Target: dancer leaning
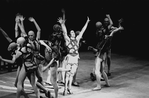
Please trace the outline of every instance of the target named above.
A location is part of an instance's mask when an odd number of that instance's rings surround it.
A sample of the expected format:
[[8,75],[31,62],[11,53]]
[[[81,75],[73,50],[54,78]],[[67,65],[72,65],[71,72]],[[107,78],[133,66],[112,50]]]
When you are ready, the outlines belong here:
[[[23,28],[24,26],[23,27],[23,22],[24,18],[21,14],[17,13],[15,20],[15,40],[12,40],[5,31],[1,28],[0,29],[2,33],[9,43],[8,50],[10,52],[12,56],[16,53],[15,52],[14,50],[20,49],[18,47],[16,48],[17,43],[16,42],[17,38],[18,38],[21,36],[25,38],[26,40],[26,37],[27,39],[26,34]],[[17,60],[15,63],[16,66],[17,64],[18,69],[17,67],[16,79],[14,85],[16,88],[17,86],[17,80],[18,78],[17,77],[19,73],[20,69],[20,66],[18,66],[22,63],[21,60]],[[18,35],[20,34],[20,36]],[[20,33],[19,32],[20,30]]]
[[29,44],[25,44],[26,42],[25,43],[25,38],[23,37],[19,37],[17,40],[18,48],[15,52],[15,54],[13,56],[12,60],[3,59],[1,56],[1,60],[9,63],[14,63],[17,61],[15,60],[21,59],[22,63],[22,64],[18,66],[20,66],[20,70],[17,77],[18,78],[17,81],[17,92],[16,97],[19,98],[20,98],[22,94],[26,97],[24,98],[28,98],[27,94],[25,93],[23,85],[24,83],[25,77],[26,79],[27,74],[29,74],[29,77],[28,77],[33,88],[37,98],[40,98],[39,92],[37,87],[36,84],[35,71],[37,67],[35,64],[34,60],[33,59],[33,52],[31,48],[31,45]]

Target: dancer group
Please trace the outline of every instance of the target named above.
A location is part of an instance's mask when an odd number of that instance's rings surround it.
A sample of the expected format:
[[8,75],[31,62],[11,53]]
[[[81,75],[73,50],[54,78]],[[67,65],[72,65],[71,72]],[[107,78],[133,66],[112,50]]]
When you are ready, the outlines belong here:
[[[65,23],[66,21],[65,16],[65,12],[66,11],[62,10],[63,16],[59,17],[57,21],[58,23],[53,26],[54,33],[50,33],[50,36],[48,40],[40,39],[41,34],[42,30],[41,29],[34,18],[30,17],[28,18],[30,22],[34,23],[34,24],[37,29],[37,33],[36,33],[32,30],[31,30],[27,33],[23,22],[25,18],[22,14],[17,14],[15,20],[15,40],[12,40],[5,31],[1,28],[0,29],[5,38],[7,39],[9,43],[8,50],[11,54],[10,55],[12,56],[12,60],[4,59],[4,58],[0,56],[0,60],[1,60],[8,63],[15,64],[18,66],[16,74],[16,79],[14,83],[14,85],[17,89],[17,91],[16,98],[20,98],[22,95],[26,98],[29,98],[27,94],[25,93],[24,88],[24,82],[27,76],[28,80],[29,78],[30,83],[32,86],[37,98],[41,97],[40,91],[44,92],[46,97],[50,98],[54,97],[51,94],[49,89],[45,87],[45,83],[53,86],[55,94],[55,98],[58,98],[58,83],[60,83],[64,84],[64,86],[63,95],[70,94],[72,94],[72,85],[77,86],[79,86],[79,84],[76,80],[76,76],[77,72],[79,66],[78,61],[80,59],[79,52],[80,45],[82,37],[86,30],[90,21],[89,17],[87,15],[87,19],[86,22],[81,30],[76,31],[72,30],[68,31],[67,30]],[[111,19],[109,13],[104,20],[104,23],[98,21],[94,24],[97,28],[96,36],[98,37],[98,43],[96,47],[89,46],[87,50],[92,50],[95,54],[95,68],[94,66],[93,71],[91,74],[91,79],[97,81],[97,86],[91,90],[100,90],[101,88],[101,81],[102,77],[105,80],[106,84],[105,86],[110,86],[110,84],[107,77],[111,75],[110,71],[111,53],[111,43],[113,34],[118,31],[123,30],[123,28],[119,22],[119,27],[114,27]],[[48,73],[47,82],[43,81],[43,78],[42,73],[46,71],[48,71]],[[45,54],[41,56],[40,49],[40,48],[42,44],[45,48]],[[107,66],[107,70],[105,70],[106,65]]]

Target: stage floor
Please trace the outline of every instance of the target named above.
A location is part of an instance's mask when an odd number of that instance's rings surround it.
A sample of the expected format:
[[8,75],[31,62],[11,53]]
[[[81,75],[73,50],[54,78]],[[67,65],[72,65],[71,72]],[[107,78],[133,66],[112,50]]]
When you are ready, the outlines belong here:
[[[90,74],[92,71],[93,66],[94,68],[94,55],[90,52],[81,52],[80,54],[79,67],[77,76],[77,80],[80,84],[80,87],[72,87],[73,94],[71,95],[67,95],[63,96],[62,94],[63,90],[63,86],[58,86],[60,87],[59,92],[59,98],[149,98],[149,72],[149,61],[132,57],[124,55],[126,56],[116,54],[112,54],[111,71],[111,75],[109,78],[109,80],[111,87],[104,87],[105,82],[103,80],[102,83],[102,89],[99,91],[92,91],[91,89],[95,87],[95,82],[91,81],[90,78]],[[15,79],[16,71],[12,72],[6,73],[1,73],[0,76],[0,98],[16,98],[16,89],[13,84]],[[35,95],[29,83],[28,79],[26,79],[25,82],[25,90],[28,94],[30,98],[35,98]],[[45,86],[51,90],[52,95],[54,95],[53,88],[49,86]],[[46,71],[43,76],[45,81],[47,76],[47,72]],[[45,98],[46,98],[43,93],[41,95]]]

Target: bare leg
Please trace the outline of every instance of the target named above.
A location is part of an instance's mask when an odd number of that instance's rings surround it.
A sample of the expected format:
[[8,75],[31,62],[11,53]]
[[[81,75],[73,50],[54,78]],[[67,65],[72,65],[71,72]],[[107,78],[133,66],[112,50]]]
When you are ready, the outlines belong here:
[[77,82],[76,81],[76,78],[78,67],[76,71],[76,72],[73,77],[73,83]]
[[20,66],[18,66],[16,74],[16,79],[14,85],[16,88],[17,86],[18,78],[20,70]]
[[37,98],[40,98],[40,94],[39,90],[36,85],[36,78],[35,71],[34,71],[30,73],[30,82],[33,88]]
[[69,85],[68,90],[70,91],[67,91],[71,94],[72,93],[71,90],[73,79],[74,75],[75,75],[78,68],[78,65],[77,64],[73,64],[72,67],[71,71],[69,72],[71,73],[69,79]]
[[25,97],[25,98],[29,98],[25,92],[24,91],[23,87],[22,86],[26,77],[26,73],[25,68],[26,67],[22,66],[20,71],[18,75],[17,87],[17,91],[16,98],[20,98],[22,93]]
[[[18,66],[16,75],[16,79],[14,85],[16,88],[17,86],[18,78],[21,68],[20,70],[20,66]],[[22,83],[22,87],[24,88],[24,83]]]
[[108,79],[108,77],[104,69],[105,65],[105,63],[103,61],[101,67],[102,65],[101,70],[101,72],[106,83],[106,87],[107,85],[109,88],[110,85]]
[[54,88],[55,94],[55,98],[58,98],[58,91],[57,78],[57,65],[55,66],[50,68],[51,72],[50,70],[51,74],[51,76],[50,80]]
[[41,90],[43,90],[43,92],[47,93],[49,91],[44,87],[43,82],[41,69],[42,65],[39,65],[38,69],[36,71],[36,75],[38,79],[36,83],[37,87]]
[[44,87],[41,83],[37,82],[36,84],[39,89],[42,90],[44,91],[42,92],[44,92],[46,97],[51,98],[51,94],[49,90]]
[[39,65],[36,75],[37,73],[36,77],[37,75],[38,81],[39,82],[42,84],[43,82],[43,80],[42,76],[43,78],[42,67],[44,65],[40,64]]
[[67,90],[69,94],[72,94],[71,87],[72,87],[72,83],[74,74],[70,73],[69,80],[68,84],[69,82]]
[[111,50],[112,49],[108,50],[107,55],[107,68],[108,66],[107,71],[107,75],[110,76],[111,75],[110,71],[111,67]]
[[[62,68],[64,68],[65,70],[67,63],[67,58],[65,57],[62,63]],[[63,71],[62,72],[62,82],[65,83],[65,73],[67,72]]]
[[70,71],[68,72],[66,72],[65,85],[63,95],[65,95],[68,90],[69,95],[70,94],[72,94],[71,89],[72,85],[73,77],[76,72],[78,65],[77,64],[73,64],[73,65],[68,64],[66,67],[66,69],[70,69]]
[[58,71],[57,82],[60,83],[61,83],[62,79],[62,74],[61,73],[63,72]]
[[41,90],[46,90],[42,88],[45,88],[43,86],[43,82],[41,69],[42,65],[40,63],[39,65],[36,71],[35,70],[37,79],[37,84],[38,88],[43,89]]
[[52,70],[48,69],[48,74],[46,82],[47,84],[51,85],[51,80],[50,82],[51,75],[51,71]]
[[62,73],[61,68],[62,70],[62,62],[60,60],[59,63],[60,67],[59,65],[57,72],[58,70],[58,76],[57,80],[58,78],[57,82],[60,83],[64,83],[62,82],[63,80]]
[[100,90],[101,88],[101,75],[100,71],[102,60],[101,58],[97,57],[96,56],[95,65],[95,72],[97,85],[96,87],[91,90]]
[[43,83],[42,74],[43,76],[42,69],[43,65],[41,64],[39,64],[39,66],[37,70],[36,71],[36,75],[38,79],[36,83],[37,87],[45,93],[45,96],[49,98],[50,96],[51,98],[51,94],[49,90],[44,87]]
[[[66,95],[68,87],[69,79],[70,81],[70,76],[71,72],[70,71],[65,73],[65,77],[64,80],[65,78],[64,83],[65,83],[64,88],[63,95]],[[66,69],[71,69],[71,65],[69,63],[67,66],[66,64]]]
[[66,72],[65,80],[64,84],[65,82],[64,88],[63,95],[66,95],[67,91],[68,85],[70,74],[70,72]]
[[76,80],[77,73],[78,69],[78,67],[77,67],[76,71],[73,77],[72,85],[75,86],[79,86],[78,82]]

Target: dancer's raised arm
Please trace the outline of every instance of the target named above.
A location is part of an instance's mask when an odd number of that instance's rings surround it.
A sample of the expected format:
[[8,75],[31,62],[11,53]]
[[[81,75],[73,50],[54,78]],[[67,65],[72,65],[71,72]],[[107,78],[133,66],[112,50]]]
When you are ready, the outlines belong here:
[[17,52],[16,55],[13,55],[12,60],[6,59],[5,59],[0,56],[0,60],[1,60],[8,63],[13,64],[17,61],[15,60],[21,56],[19,55],[23,55],[22,54],[21,52]]
[[87,19],[87,20],[84,26],[77,37],[75,38],[78,40],[80,40],[82,37],[87,27],[90,20],[88,16]]
[[65,10],[63,9],[61,10],[63,14],[63,18],[62,16],[63,20],[65,20]]
[[70,38],[68,37],[67,30],[65,24],[65,20],[64,20],[60,17],[58,20],[58,21],[61,25],[63,33],[65,40],[66,41],[70,41]]
[[52,51],[51,47],[46,44],[43,40],[39,40],[39,43],[44,46],[49,50],[47,51]]
[[110,23],[108,27],[109,30],[112,26],[113,24],[113,22],[109,14],[108,14],[105,16],[109,19],[109,23]]
[[16,15],[15,22],[15,37],[16,39],[19,35],[18,29],[19,19],[19,15]]
[[2,28],[0,26],[0,29],[5,38],[7,39],[9,43],[13,42],[13,41]]
[[41,34],[41,29],[33,17],[30,17],[29,20],[35,24],[37,31],[36,40],[40,40]]
[[18,25],[20,28],[21,32],[21,36],[25,37],[26,35],[27,37],[27,34],[24,27],[24,23],[23,22],[25,18],[22,16],[20,16],[20,23]]
[[16,16],[15,22],[16,20],[15,27],[15,37],[16,39],[19,35],[19,33],[18,29],[22,30],[21,31],[20,36],[24,37],[27,36],[26,32],[25,31],[23,21],[24,21],[24,17],[22,15],[18,14]]
[[113,34],[120,30],[121,30],[125,29],[121,26],[117,28],[112,31],[109,36],[113,36]]

